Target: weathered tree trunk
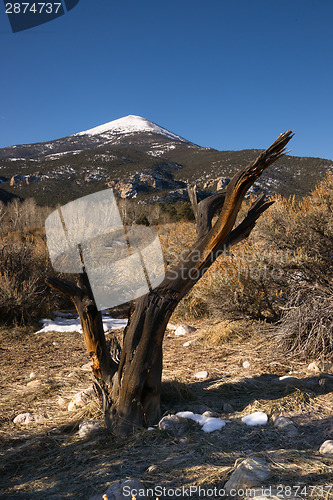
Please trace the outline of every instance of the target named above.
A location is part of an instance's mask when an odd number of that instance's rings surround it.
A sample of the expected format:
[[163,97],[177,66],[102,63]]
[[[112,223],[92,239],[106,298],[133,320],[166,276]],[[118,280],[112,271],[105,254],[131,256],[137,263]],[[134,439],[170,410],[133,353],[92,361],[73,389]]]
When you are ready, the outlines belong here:
[[[160,405],[162,366],[162,343],[168,320],[177,305],[216,259],[220,253],[248,236],[254,227],[258,218],[273,203],[260,196],[254,203],[241,223],[233,229],[245,193],[266,168],[285,153],[285,147],[293,134],[289,131],[280,135],[274,143],[251,163],[234,176],[225,191],[221,191],[198,203],[195,188],[189,188],[189,193],[197,223],[197,240],[187,254],[179,263],[168,270],[162,283],[148,294],[136,300],[132,309],[127,327],[125,327],[121,357],[119,363],[112,359],[105,340],[101,313],[97,310],[86,274],[80,276],[80,286],[58,278],[49,278],[47,284],[68,296],[74,303],[80,318],[87,349],[93,362],[93,371],[96,383],[102,396],[105,422],[109,430],[118,435],[125,435],[140,427],[156,424],[160,416]],[[212,220],[215,213],[222,208],[221,213],[212,228]]]

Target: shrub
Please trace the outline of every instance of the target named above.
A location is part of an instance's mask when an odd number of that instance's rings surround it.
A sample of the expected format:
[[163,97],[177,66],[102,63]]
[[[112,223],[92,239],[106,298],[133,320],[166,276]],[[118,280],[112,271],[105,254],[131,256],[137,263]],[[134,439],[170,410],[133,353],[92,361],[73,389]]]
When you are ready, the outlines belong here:
[[287,200],[277,197],[276,202],[258,223],[257,240],[261,240],[264,244],[272,249],[283,251],[288,257],[287,262],[283,269],[288,275],[289,284],[298,287],[301,282],[313,283],[320,283],[327,286],[333,280],[333,252],[332,248],[333,232],[333,174],[329,174],[309,195],[298,201],[293,198]]
[[38,317],[48,304],[50,293],[44,281],[47,275],[51,273],[51,266],[49,262],[45,247],[41,241],[32,244],[27,241],[21,241],[12,237],[10,243],[7,239],[3,239],[0,244],[0,314],[2,321],[13,323],[23,323]]
[[236,246],[235,251],[220,256],[194,288],[195,295],[205,301],[210,312],[218,317],[229,318],[246,317],[257,319],[275,320],[278,316],[278,303],[281,295],[279,276],[269,260],[271,257],[269,253],[265,254],[260,252],[260,248],[252,241],[246,241]]
[[272,206],[259,220],[256,228],[248,239],[232,248],[230,252],[220,256],[203,278],[193,290],[196,296],[206,301],[208,308],[216,315],[227,317],[247,317],[272,321],[278,320],[298,292],[303,293],[304,286],[329,288],[333,280],[333,253],[332,249],[333,233],[333,175],[329,174],[314,190],[310,195],[298,201],[294,198],[284,199],[278,196]]
[[192,289],[179,303],[176,308],[173,314],[175,318],[180,318],[186,320],[191,320],[210,316],[210,311],[207,302],[203,299],[196,296]]
[[328,357],[333,358],[333,288],[314,287],[314,288],[309,287],[296,291],[290,298],[285,311],[276,331],[273,334],[274,343],[282,350],[292,354],[318,358]]
[[22,202],[17,199],[15,199],[6,206],[0,201],[0,234],[6,234],[13,231],[17,231],[25,229],[28,226],[43,227],[47,216],[52,210],[48,207],[41,207],[37,205],[34,199],[30,198]]
[[142,212],[137,218],[135,222],[138,225],[142,225],[149,226],[150,224],[148,218]]
[[7,206],[0,206],[0,214],[2,221],[0,235],[0,317],[2,323],[12,324],[23,324],[37,319],[49,312],[50,308],[56,309],[59,304],[65,305],[65,301],[59,298],[45,283],[45,278],[54,274],[49,258],[47,250],[43,225],[46,216],[51,210],[39,207],[31,200],[20,203],[15,200]]
[[172,221],[194,221],[195,217],[192,208],[191,203],[185,201],[179,200],[173,204],[163,204],[161,208],[166,213],[167,213]]

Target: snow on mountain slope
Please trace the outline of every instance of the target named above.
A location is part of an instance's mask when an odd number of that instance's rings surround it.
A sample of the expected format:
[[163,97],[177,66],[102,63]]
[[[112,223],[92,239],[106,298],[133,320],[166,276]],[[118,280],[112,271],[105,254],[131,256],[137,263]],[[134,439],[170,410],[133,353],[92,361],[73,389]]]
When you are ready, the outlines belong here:
[[139,116],[129,115],[128,116],[118,119],[79,133],[72,135],[75,136],[82,136],[87,135],[91,136],[98,135],[126,135],[141,132],[148,132],[161,135],[174,140],[188,143],[188,141],[181,137],[172,133],[166,129],[161,127],[154,123]]

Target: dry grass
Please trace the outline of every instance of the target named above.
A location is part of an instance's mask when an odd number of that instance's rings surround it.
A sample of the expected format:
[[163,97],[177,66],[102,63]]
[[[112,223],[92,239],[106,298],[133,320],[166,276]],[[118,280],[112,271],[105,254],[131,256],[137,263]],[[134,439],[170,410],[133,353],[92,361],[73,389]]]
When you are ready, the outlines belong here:
[[[331,390],[315,381],[309,389],[305,363],[292,358],[270,358],[264,341],[262,324],[232,322],[232,334],[224,332],[228,325],[206,320],[195,324],[199,330],[185,337],[175,337],[171,330],[166,333],[164,356],[163,409],[164,413],[188,410],[201,413],[206,410],[213,410],[223,417],[223,404],[227,402],[233,405],[235,411],[226,417],[231,420],[221,431],[205,434],[194,426],[182,438],[164,432],[143,430],[125,439],[116,439],[102,431],[97,435],[88,439],[80,439],[77,432],[79,423],[84,420],[103,418],[97,402],[93,400],[86,408],[75,412],[67,412],[68,402],[75,393],[91,385],[91,375],[79,368],[88,361],[80,334],[47,334],[35,335],[22,329],[2,330],[1,391],[0,403],[1,417],[1,486],[4,498],[32,499],[87,498],[97,492],[103,492],[112,481],[129,477],[138,477],[148,486],[164,485],[170,487],[189,486],[222,487],[234,469],[236,461],[251,455],[266,457],[274,473],[271,484],[329,484],[333,469],[333,461],[318,454],[319,445],[326,439],[332,438],[332,424],[333,396]],[[286,440],[284,434],[269,423],[264,427],[247,427],[239,421],[242,415],[259,410],[271,415],[282,414],[292,418],[300,433],[294,438]],[[43,414],[45,418],[41,423],[30,426],[16,426],[11,422],[15,415],[26,411]],[[290,371],[296,372],[301,382],[298,387],[288,384],[282,384],[276,379]],[[36,388],[26,388],[32,369],[42,383]],[[208,370],[209,379],[197,382],[193,374],[202,369]],[[216,345],[209,341],[221,329]],[[195,340],[187,347],[182,346],[186,340]],[[243,368],[243,361],[249,361],[250,367]],[[52,342],[61,342],[56,347]]]
[[260,323],[252,320],[223,320],[225,321],[220,321],[212,325],[203,335],[203,337],[207,343],[212,345],[237,344],[237,345],[252,336],[257,336],[258,331],[262,330],[262,327]]
[[[73,395],[91,385],[91,375],[79,368],[88,361],[81,335],[52,333],[34,335],[32,327],[0,330],[1,351],[0,370],[0,448],[1,466],[0,485],[2,497],[34,500],[67,498],[86,499],[95,493],[104,491],[113,481],[130,477],[138,477],[147,485],[220,487],[226,482],[239,460],[249,456],[262,456],[268,460],[273,470],[272,485],[326,485],[332,481],[333,459],[322,457],[317,451],[324,440],[333,438],[332,412],[333,408],[332,382],[330,378],[309,376],[306,368],[309,362],[307,354],[318,354],[318,350],[304,352],[304,343],[292,352],[301,356],[287,354],[285,341],[292,340],[286,333],[272,344],[272,328],[264,319],[271,321],[281,305],[285,306],[291,289],[288,280],[299,267],[305,273],[302,278],[316,275],[322,286],[332,269],[332,261],[326,251],[332,235],[332,178],[318,188],[311,198],[298,204],[293,200],[279,200],[259,223],[255,239],[236,247],[234,253],[218,261],[179,306],[170,322],[181,323],[187,317],[195,318],[191,323],[198,327],[197,331],[185,337],[177,337],[169,330],[165,337],[162,406],[163,413],[187,410],[201,413],[210,410],[231,421],[220,431],[205,435],[197,426],[191,426],[182,438],[165,432],[142,430],[125,439],[116,439],[103,431],[88,439],[80,438],[77,431],[81,421],[88,419],[102,419],[102,414],[96,399],[80,410],[68,413],[67,406]],[[285,263],[283,282],[254,280],[250,273],[253,266],[262,269],[268,264],[261,259],[261,250],[266,244],[278,249],[286,245],[291,252],[290,260]],[[190,246],[195,237],[194,225],[190,223],[160,225],[162,245],[169,264]],[[269,421],[264,427],[246,427],[239,418],[254,411],[264,411],[270,416],[282,414],[291,418],[298,429],[298,434],[291,439]],[[41,240],[36,247],[36,258],[39,262],[44,258],[43,235],[37,228],[20,227],[19,205],[13,205],[10,224],[15,226],[10,239],[19,245]],[[318,315],[320,303],[308,310],[308,317],[322,326],[319,342],[332,338],[326,335],[327,325],[323,320],[331,321],[331,309]],[[13,419],[17,414],[28,411],[42,415],[44,419],[40,423],[28,426],[13,425]],[[39,382],[35,387],[27,386],[31,370],[35,372]],[[207,370],[210,376],[201,382],[194,377],[195,372]],[[280,381],[279,377],[291,373],[298,378],[294,381]],[[294,317],[284,329],[289,333],[296,324]],[[234,411],[225,412],[225,403],[232,405]],[[35,215],[31,215],[30,225],[35,224]],[[26,213],[35,214],[32,205]],[[310,236],[312,245],[309,252],[307,248]],[[183,344],[189,340],[193,341],[186,348]],[[250,260],[251,252],[258,260]],[[312,494],[310,499],[321,498]],[[329,341],[326,354],[331,346]]]

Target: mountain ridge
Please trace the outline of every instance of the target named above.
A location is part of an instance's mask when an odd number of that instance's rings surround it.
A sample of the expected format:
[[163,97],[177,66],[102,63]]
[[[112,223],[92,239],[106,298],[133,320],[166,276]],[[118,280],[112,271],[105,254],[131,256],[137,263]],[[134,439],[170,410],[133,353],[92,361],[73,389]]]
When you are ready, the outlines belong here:
[[[9,196],[34,197],[38,203],[47,204],[65,203],[81,196],[109,187],[113,187],[117,195],[124,198],[136,198],[145,204],[154,201],[174,201],[178,199],[188,199],[185,187],[188,182],[197,184],[200,189],[208,194],[221,185],[239,169],[257,156],[262,150],[219,151],[212,148],[201,147],[144,118],[133,115],[128,116],[57,140],[24,145],[17,145],[0,149],[0,183],[2,190],[8,192]],[[267,170],[259,180],[256,189],[268,194],[279,193],[285,196],[307,194],[327,172],[333,171],[333,161],[318,158],[294,157],[286,155]]]
[[158,134],[175,140],[179,140],[182,142],[191,143],[180,136],[173,133],[151,121],[136,115],[127,115],[127,116],[95,127],[72,135],[73,136],[89,135],[89,136],[101,134],[105,135],[114,134],[119,134],[124,135],[139,132],[149,132]]

